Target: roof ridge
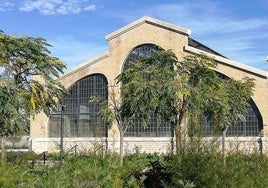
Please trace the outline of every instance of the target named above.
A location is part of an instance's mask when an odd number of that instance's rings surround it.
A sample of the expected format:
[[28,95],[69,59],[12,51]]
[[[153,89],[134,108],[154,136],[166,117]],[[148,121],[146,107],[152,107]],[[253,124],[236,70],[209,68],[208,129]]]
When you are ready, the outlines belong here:
[[105,38],[108,42],[109,41],[131,30],[145,23],[146,23],[159,27],[169,30],[188,36],[191,34],[191,30],[187,28],[181,27],[174,24],[169,23],[164,21],[149,17],[150,16],[145,16],[141,18],[115,31],[105,36]]

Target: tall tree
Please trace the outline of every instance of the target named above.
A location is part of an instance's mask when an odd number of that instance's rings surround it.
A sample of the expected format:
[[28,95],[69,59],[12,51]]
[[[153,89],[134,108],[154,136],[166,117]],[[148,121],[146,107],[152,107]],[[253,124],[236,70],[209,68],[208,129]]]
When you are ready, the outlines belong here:
[[[61,61],[58,58],[50,56],[50,51],[47,49],[52,46],[48,44],[45,39],[41,38],[26,37],[28,36],[19,37],[7,35],[2,32],[0,34],[0,63],[2,74],[8,79],[12,80],[21,99],[20,102],[26,113],[32,115],[43,110],[46,114],[50,114],[51,109],[55,107],[55,103],[65,91],[64,87],[56,80],[63,71],[66,65]],[[35,77],[40,77],[40,79],[32,79]]]
[[245,83],[232,80],[223,80],[219,78],[215,71],[217,64],[213,59],[203,55],[191,55],[185,56],[180,62],[171,50],[160,50],[155,52],[152,56],[143,58],[137,62],[134,62],[129,65],[129,68],[119,75],[117,79],[122,82],[122,97],[124,102],[123,109],[123,113],[131,115],[136,113],[145,123],[145,127],[153,112],[160,118],[172,123],[175,134],[176,152],[182,154],[183,150],[183,134],[182,126],[186,117],[198,122],[201,116],[209,116],[213,121],[214,127],[221,127],[225,134],[230,123],[240,117],[242,112],[245,108],[248,99],[252,93],[253,81],[248,78]]
[[226,156],[225,141],[226,133],[229,127],[238,120],[244,120],[244,115],[249,105],[248,101],[252,95],[255,84],[253,79],[245,77],[241,80],[227,79],[223,79],[221,85],[222,83],[221,91],[215,92],[213,100],[206,106],[206,112],[208,119],[213,125],[216,130],[220,130],[222,137],[222,155],[224,167],[226,163]]
[[101,106],[99,113],[103,120],[105,124],[110,128],[115,120],[116,124],[116,125],[119,131],[120,143],[119,150],[120,160],[120,164],[123,165],[124,157],[124,135],[128,128],[130,124],[129,119],[131,115],[123,113],[123,104],[122,99],[121,99],[119,94],[116,89],[119,87],[115,84],[116,85],[110,86],[111,90],[109,92],[108,99],[107,101],[103,101],[94,96],[89,100],[92,102],[98,102]]
[[[158,117],[166,121],[170,122],[174,130],[175,134],[176,151],[179,152],[182,147],[182,125],[189,111],[190,97],[195,93],[200,93],[197,90],[201,89],[205,91],[213,89],[209,88],[216,83],[212,80],[217,78],[212,68],[216,67],[216,63],[209,58],[202,55],[200,56],[187,56],[181,61],[178,60],[174,53],[170,50],[160,50],[155,52],[151,57],[146,57],[137,62],[131,63],[128,69],[118,76],[118,81],[121,81],[123,85],[121,94],[124,102],[123,111],[127,114],[131,115],[135,113],[144,120],[144,126],[154,112]],[[208,82],[202,86],[206,88],[198,87],[200,81]]]
[[26,131],[28,131],[29,126],[29,122],[27,117],[25,117],[25,113],[22,111],[18,111],[19,107],[19,100],[17,96],[16,98],[16,93],[14,93],[14,88],[13,90],[14,85],[12,85],[12,82],[8,82],[0,79],[0,126],[1,150],[1,154],[2,162],[5,162],[5,138],[10,135],[15,133],[21,130]]
[[[64,87],[56,80],[63,71],[65,67],[65,64],[57,58],[50,56],[50,51],[47,49],[52,46],[48,44],[44,38],[36,38],[24,36],[22,37],[8,35],[1,31],[0,34],[0,69],[1,73],[0,78],[1,99],[0,100],[3,105],[1,105],[0,116],[1,122],[0,126],[1,136],[7,136],[11,134],[14,134],[19,127],[24,127],[20,120],[24,119],[28,120],[30,116],[34,116],[37,112],[44,111],[48,116],[56,105],[58,99],[66,92]],[[7,117],[7,111],[9,115]]]

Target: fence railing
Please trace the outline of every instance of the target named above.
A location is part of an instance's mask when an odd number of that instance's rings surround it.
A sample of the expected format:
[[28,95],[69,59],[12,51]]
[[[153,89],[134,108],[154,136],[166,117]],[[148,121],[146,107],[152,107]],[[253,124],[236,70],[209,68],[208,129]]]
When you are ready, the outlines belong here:
[[31,160],[31,168],[34,168],[35,164],[37,160],[41,160],[43,163],[43,165],[45,165],[47,160],[47,156],[48,152],[46,151],[43,152],[36,156],[32,159]]

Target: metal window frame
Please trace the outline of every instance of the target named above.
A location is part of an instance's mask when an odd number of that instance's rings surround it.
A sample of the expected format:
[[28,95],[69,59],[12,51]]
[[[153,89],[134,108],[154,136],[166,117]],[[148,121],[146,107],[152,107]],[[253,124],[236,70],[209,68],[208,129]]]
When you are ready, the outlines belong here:
[[[102,122],[101,118],[98,113],[100,108],[99,104],[96,102],[90,103],[89,100],[91,96],[95,96],[101,99],[108,100],[108,82],[105,76],[101,74],[93,74],[85,77],[79,80],[72,85],[69,89],[69,95],[63,98],[60,103],[65,106],[65,110],[62,115],[63,115],[64,130],[64,137],[107,137],[107,126]],[[49,137],[60,137],[60,118],[61,114],[60,111],[56,111],[51,115],[48,126],[49,128],[48,133]]]

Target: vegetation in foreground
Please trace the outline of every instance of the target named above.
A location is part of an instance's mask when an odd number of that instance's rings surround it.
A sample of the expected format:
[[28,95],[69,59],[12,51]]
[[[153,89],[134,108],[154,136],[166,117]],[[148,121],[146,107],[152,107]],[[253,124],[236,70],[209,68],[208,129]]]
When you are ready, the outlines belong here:
[[[116,154],[110,154],[104,157],[103,156],[90,153],[84,154],[76,157],[71,155],[67,156],[62,167],[58,164],[50,165],[35,165],[33,169],[27,159],[34,157],[33,154],[22,155],[17,157],[9,155],[8,162],[0,167],[0,187],[36,187],[40,188],[45,187],[83,187],[102,188],[139,187],[138,183],[148,183],[153,184],[148,180],[149,176],[142,172],[150,170],[154,164],[157,164],[155,171],[150,173],[150,178],[154,178],[165,187],[229,187],[244,187],[248,188],[253,187],[268,187],[268,157],[256,153],[254,154],[230,153],[227,157],[226,167],[223,167],[222,160],[220,153],[211,150],[205,151],[192,151],[188,150],[178,161],[178,156],[174,155],[151,155],[139,153],[131,155],[125,157],[123,166],[120,165],[120,157]],[[50,160],[56,159],[58,156],[50,156]]]

